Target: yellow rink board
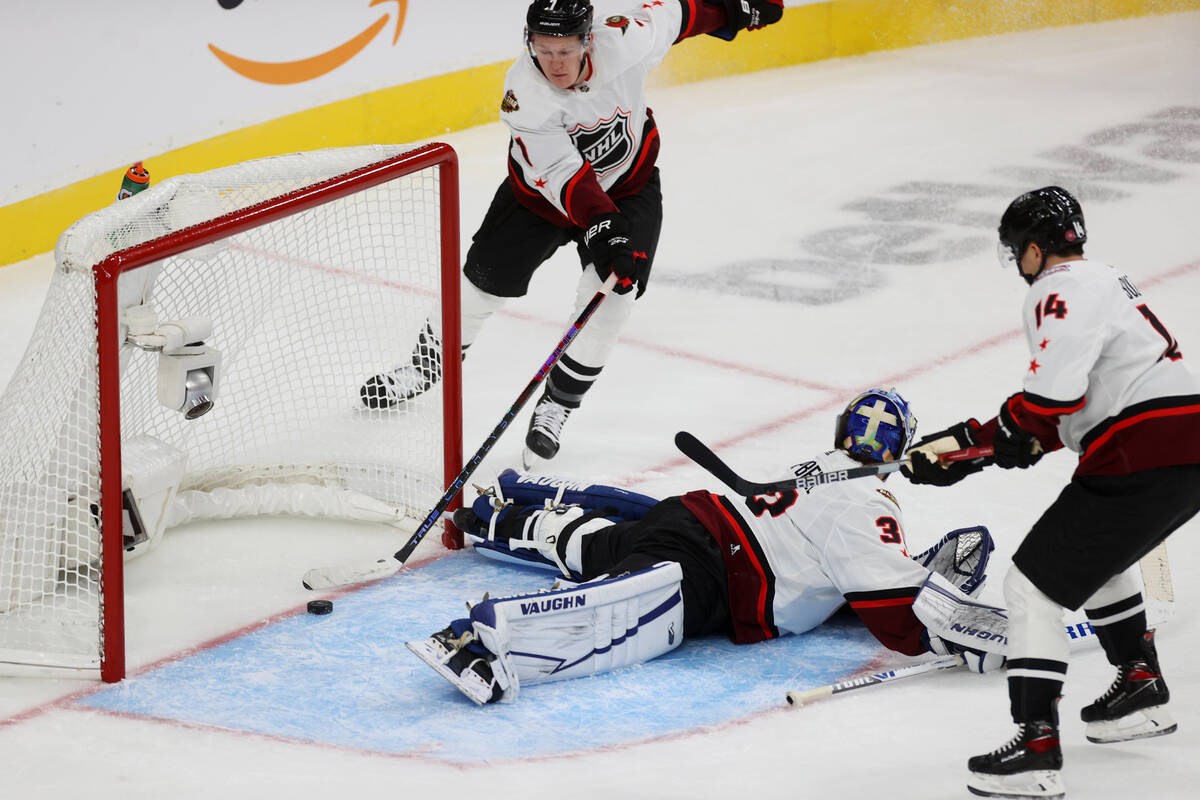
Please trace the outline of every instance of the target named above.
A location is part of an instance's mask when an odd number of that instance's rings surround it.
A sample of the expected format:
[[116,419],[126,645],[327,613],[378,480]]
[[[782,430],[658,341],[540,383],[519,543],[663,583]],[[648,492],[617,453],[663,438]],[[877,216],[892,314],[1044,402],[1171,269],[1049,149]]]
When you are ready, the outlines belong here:
[[[1200,9],[1199,0],[900,0],[835,0],[787,9],[782,22],[761,31],[741,33],[731,44],[702,35],[674,48],[653,76],[653,86],[668,86],[757,70],[967,38]],[[148,154],[144,159],[154,181],[178,174],[203,171],[249,159],[290,152],[338,146],[418,141],[497,120],[502,83],[510,60],[430,78],[309,109],[159,154]],[[51,250],[59,234],[80,216],[112,202],[128,164],[120,164],[106,172],[0,208],[0,266]]]

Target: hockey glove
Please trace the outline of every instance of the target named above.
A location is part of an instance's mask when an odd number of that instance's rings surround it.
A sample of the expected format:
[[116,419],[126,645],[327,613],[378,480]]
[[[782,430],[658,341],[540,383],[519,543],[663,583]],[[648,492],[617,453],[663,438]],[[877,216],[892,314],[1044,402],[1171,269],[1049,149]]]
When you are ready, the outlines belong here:
[[908,451],[909,463],[901,467],[901,473],[913,483],[941,486],[949,486],[979,471],[992,462],[989,457],[953,462],[940,462],[937,457],[941,454],[978,446],[977,433],[981,425],[973,418],[941,431],[928,435],[920,440]]
[[1005,667],[1006,657],[1002,655],[966,647],[939,637],[926,630],[921,636],[930,651],[938,655],[960,655],[963,659],[965,664],[970,671],[981,674]]
[[[631,228],[625,215],[606,212],[592,216],[584,238],[584,244],[592,258],[600,280],[606,280],[611,272],[619,276],[614,291],[619,294],[628,293],[638,282],[638,268],[631,245]],[[638,297],[645,289],[639,288]],[[641,262],[648,264],[644,257]]]
[[998,418],[999,423],[993,443],[995,463],[1004,469],[1019,468],[1027,468],[1038,462],[1044,453],[1041,443],[1035,435],[1022,429],[1015,420],[1006,402],[1001,408]]
[[756,30],[779,21],[784,13],[783,0],[716,0],[715,4],[724,6],[726,12],[727,26],[712,32],[711,35],[728,41],[733,39],[740,30]]

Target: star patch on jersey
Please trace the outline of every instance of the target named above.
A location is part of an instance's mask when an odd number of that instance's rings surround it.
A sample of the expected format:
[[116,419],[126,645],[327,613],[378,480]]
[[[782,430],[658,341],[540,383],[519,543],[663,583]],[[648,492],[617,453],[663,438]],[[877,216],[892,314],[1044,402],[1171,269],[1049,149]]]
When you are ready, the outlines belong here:
[[624,36],[627,32],[630,24],[630,19],[627,17],[619,15],[614,15],[606,18],[605,23],[606,26],[619,29]]
[[508,90],[505,94],[500,105],[501,111],[508,113],[515,112],[520,108],[514,91]]

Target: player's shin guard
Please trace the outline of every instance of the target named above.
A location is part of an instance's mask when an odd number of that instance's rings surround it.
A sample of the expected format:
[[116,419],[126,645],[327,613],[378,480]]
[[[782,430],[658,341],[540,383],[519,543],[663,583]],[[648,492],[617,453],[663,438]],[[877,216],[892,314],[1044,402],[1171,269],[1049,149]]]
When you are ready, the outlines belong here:
[[647,570],[532,594],[485,600],[471,609],[472,628],[479,642],[496,656],[492,669],[511,686],[503,691],[503,701],[515,698],[520,686],[584,676],[646,661],[676,648],[683,640],[682,571],[676,562],[662,562]]

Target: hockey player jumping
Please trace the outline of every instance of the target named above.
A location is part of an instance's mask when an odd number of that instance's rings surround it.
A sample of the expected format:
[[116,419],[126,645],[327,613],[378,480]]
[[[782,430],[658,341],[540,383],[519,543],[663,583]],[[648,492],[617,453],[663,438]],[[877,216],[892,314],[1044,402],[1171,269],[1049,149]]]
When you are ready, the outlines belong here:
[[[658,168],[659,134],[644,93],[647,76],[675,43],[704,33],[725,39],[777,22],[783,14],[782,0],[668,0],[631,4],[632,11],[595,21],[590,0],[535,0],[526,11],[525,52],[508,71],[499,111],[510,132],[507,180],[499,187],[469,249],[463,269],[461,339],[463,352],[474,342],[486,320],[510,298],[525,296],[533,273],[562,246],[575,243],[582,267],[572,318],[578,315],[612,272],[620,277],[616,295],[606,301],[550,373],[544,393],[534,409],[526,437],[525,466],[558,454],[563,425],[601,373],[637,298],[646,290],[662,225],[662,200]],[[369,379],[360,391],[367,408],[392,407],[429,389],[440,377],[439,344],[434,330],[427,326],[408,362]]]

